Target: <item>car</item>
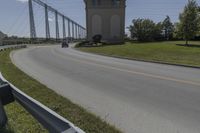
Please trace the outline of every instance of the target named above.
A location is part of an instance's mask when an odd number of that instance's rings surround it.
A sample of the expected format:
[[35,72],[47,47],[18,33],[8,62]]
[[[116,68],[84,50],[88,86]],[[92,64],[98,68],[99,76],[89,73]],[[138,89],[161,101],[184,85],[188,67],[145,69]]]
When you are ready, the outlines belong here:
[[63,41],[62,44],[62,48],[68,48],[69,46],[69,44],[65,41]]

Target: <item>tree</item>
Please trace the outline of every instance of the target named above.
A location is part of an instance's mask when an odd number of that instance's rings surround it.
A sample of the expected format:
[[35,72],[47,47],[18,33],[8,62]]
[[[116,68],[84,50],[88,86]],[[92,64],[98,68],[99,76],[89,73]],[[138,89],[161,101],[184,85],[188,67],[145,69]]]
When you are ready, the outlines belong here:
[[162,32],[163,26],[162,22],[158,22],[160,23],[155,24],[153,36],[154,41],[155,40],[163,40],[164,39],[163,34],[163,30]]
[[155,40],[160,37],[162,30],[160,24],[155,24],[152,20],[148,19],[142,19],[138,18],[140,19],[135,19],[131,22],[134,24],[130,26],[129,29],[131,33],[131,38],[136,39],[139,41],[151,41]]
[[179,30],[180,34],[184,39],[186,43],[186,45],[188,45],[188,41],[193,38],[194,38],[197,33],[199,29],[198,22],[199,18],[198,13],[198,5],[196,1],[194,0],[188,0],[188,4],[185,7],[183,13],[181,13],[179,17],[180,21]]
[[173,38],[181,40],[183,39],[182,34],[180,31],[180,23],[178,22],[174,24],[174,27]]
[[169,40],[173,37],[174,27],[173,22],[172,24],[171,20],[169,16],[166,16],[166,17],[162,24],[163,25],[164,35],[165,39],[168,40]]

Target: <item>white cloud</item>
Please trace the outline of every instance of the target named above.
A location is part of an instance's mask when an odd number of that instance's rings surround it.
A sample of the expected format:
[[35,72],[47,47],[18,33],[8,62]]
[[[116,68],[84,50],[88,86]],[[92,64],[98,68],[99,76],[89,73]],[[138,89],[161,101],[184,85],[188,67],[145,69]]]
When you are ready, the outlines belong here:
[[16,0],[23,3],[28,2],[28,0]]

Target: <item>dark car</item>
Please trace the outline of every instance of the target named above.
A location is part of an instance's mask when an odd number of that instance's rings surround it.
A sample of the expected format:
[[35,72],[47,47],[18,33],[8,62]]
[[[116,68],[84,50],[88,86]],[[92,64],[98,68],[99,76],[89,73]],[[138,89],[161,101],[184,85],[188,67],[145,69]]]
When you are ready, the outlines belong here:
[[68,48],[69,46],[69,44],[65,41],[63,42],[62,43],[62,48]]

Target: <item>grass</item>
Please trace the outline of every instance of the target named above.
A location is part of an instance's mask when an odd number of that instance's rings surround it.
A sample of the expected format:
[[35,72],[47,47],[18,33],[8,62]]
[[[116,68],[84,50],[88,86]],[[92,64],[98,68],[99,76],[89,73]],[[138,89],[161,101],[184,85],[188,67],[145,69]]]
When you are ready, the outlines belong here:
[[190,44],[191,44],[189,47],[182,45],[186,42],[180,41],[171,41],[167,42],[155,42],[145,43],[131,42],[127,42],[123,45],[110,45],[98,47],[84,48],[78,48],[83,51],[112,56],[124,57],[132,59],[142,60],[149,61],[153,61],[165,63],[179,64],[182,65],[196,66],[200,67],[200,42],[191,41]]
[[[24,92],[42,103],[59,114],[63,116],[76,125],[88,133],[121,133],[115,127],[111,126],[102,120],[81,107],[75,104],[74,104],[69,100],[57,94],[53,91],[48,88],[37,81],[30,77],[13,65],[10,59],[9,55],[11,51],[9,50],[10,51],[6,51],[0,52],[0,70],[5,78],[19,88]],[[8,124],[8,129],[1,129],[0,132],[3,133],[3,132],[8,133],[46,133],[47,131],[24,109],[17,103],[15,103],[17,102],[10,104],[5,107],[6,112],[9,119]]]

